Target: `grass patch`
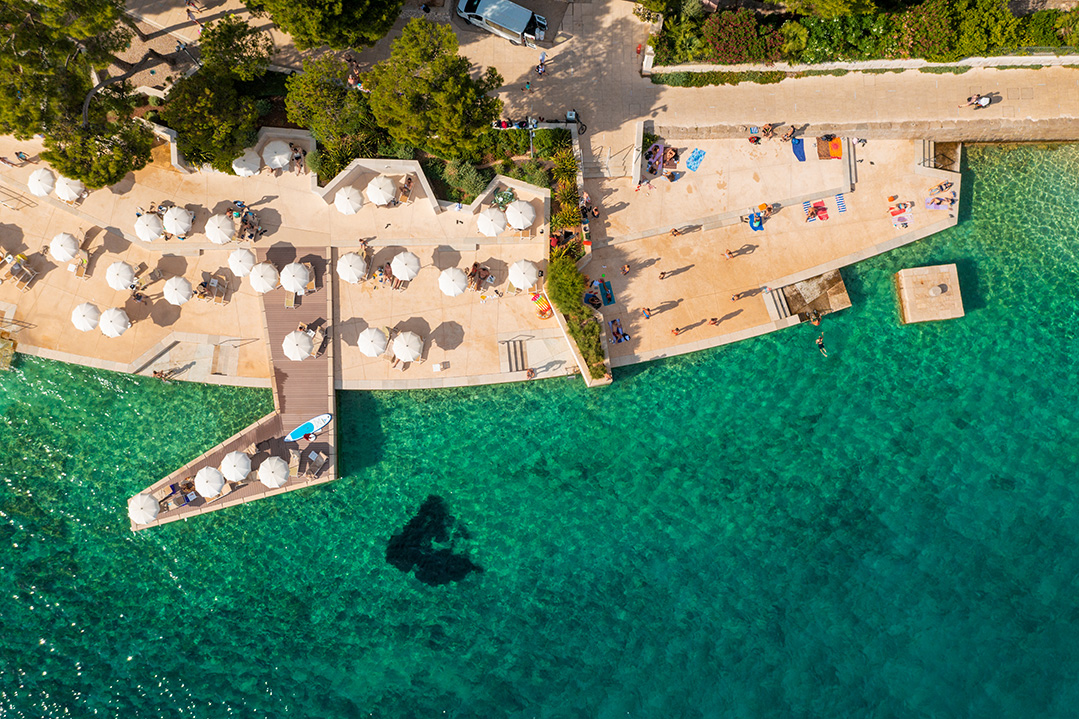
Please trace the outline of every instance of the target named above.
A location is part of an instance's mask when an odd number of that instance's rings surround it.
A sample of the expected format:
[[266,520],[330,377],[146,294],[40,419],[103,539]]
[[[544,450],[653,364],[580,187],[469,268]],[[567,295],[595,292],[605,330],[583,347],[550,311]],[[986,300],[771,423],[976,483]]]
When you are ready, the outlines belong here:
[[965,73],[972,69],[970,66],[946,66],[942,67],[923,67],[918,69],[919,72],[927,74],[953,74],[957,75]]

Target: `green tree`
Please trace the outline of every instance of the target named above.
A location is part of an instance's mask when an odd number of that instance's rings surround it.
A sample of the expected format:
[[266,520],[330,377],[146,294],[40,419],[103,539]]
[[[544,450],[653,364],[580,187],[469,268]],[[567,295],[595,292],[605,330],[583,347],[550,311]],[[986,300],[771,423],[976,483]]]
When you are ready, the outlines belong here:
[[450,27],[415,18],[405,26],[400,37],[394,41],[390,57],[365,76],[364,85],[371,90],[370,103],[376,120],[396,141],[415,147],[425,147],[437,154],[453,158],[474,153],[480,145],[480,139],[501,112],[502,101],[487,94],[500,86],[503,80],[494,68],[489,68],[479,82],[471,77],[469,60],[457,54],[458,40]]
[[319,142],[325,145],[339,144],[347,138],[358,142],[366,154],[376,155],[379,143],[385,140],[385,133],[376,123],[370,109],[365,94],[348,86],[349,69],[346,63],[327,53],[315,61],[305,60],[303,72],[290,76],[287,81],[286,109],[290,121],[308,128]]
[[844,15],[870,13],[876,10],[874,0],[786,0],[785,5],[789,11],[805,15],[813,15],[824,18],[830,18]]
[[242,153],[244,148],[255,143],[257,138],[256,125],[258,112],[253,100],[238,93],[231,77],[208,72],[200,72],[181,80],[171,89],[161,115],[167,125],[177,132],[177,147],[191,165],[209,164],[219,171],[232,173],[231,162]]
[[123,121],[86,129],[78,125],[66,125],[57,129],[47,137],[42,157],[64,176],[82,180],[89,188],[96,189],[117,183],[129,172],[144,168],[149,159],[154,138],[149,129],[137,121],[129,119]]
[[403,5],[403,0],[243,0],[253,12],[266,12],[280,28],[289,34],[298,48],[303,50],[325,46],[337,49],[372,45],[379,40],[390,30],[397,18]]
[[1017,39],[1018,20],[1011,11],[1005,0],[956,0],[956,13],[959,19],[959,35],[956,49],[959,57],[969,57],[989,55],[1002,48],[1011,48],[1015,46]]
[[204,69],[219,74],[230,74],[241,80],[247,81],[255,79],[265,73],[270,59],[274,51],[274,44],[269,35],[254,28],[235,16],[227,15],[223,18],[209,24],[202,31],[199,48]]

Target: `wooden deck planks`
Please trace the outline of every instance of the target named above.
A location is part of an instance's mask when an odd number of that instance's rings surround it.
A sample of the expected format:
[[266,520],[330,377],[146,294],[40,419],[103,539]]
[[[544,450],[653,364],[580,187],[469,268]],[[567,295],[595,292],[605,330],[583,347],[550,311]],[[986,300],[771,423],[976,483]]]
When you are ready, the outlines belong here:
[[[301,451],[300,478],[291,480],[281,489],[269,489],[256,480],[246,483],[220,499],[198,498],[189,504],[171,511],[161,511],[155,521],[144,525],[130,525],[135,531],[285,492],[337,479],[335,384],[332,341],[328,336],[322,356],[295,361],[285,356],[282,346],[285,336],[298,328],[301,323],[330,332],[329,324],[332,317],[332,275],[327,274],[329,250],[323,251],[326,257],[307,249],[281,245],[257,251],[258,261],[269,261],[279,268],[293,261],[310,262],[316,274],[316,291],[298,298],[294,308],[285,307],[285,291],[279,288],[263,295],[263,318],[274,375],[275,411],[143,491],[147,494],[192,476],[203,466],[218,466],[226,454],[233,451],[243,451],[252,443],[267,443],[252,459],[253,472],[268,456],[275,455],[288,460],[290,448]],[[313,442],[286,443],[281,440],[288,432],[314,417],[326,413],[334,414],[335,418]],[[329,458],[317,478],[303,477],[309,466],[311,452],[321,452]]]

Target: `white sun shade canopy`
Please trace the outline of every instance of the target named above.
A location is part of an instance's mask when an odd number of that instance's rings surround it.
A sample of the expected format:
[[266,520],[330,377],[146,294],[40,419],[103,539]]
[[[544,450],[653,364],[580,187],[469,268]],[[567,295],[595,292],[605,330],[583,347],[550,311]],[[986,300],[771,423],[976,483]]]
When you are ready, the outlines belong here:
[[49,169],[41,168],[33,172],[30,176],[28,182],[28,188],[33,195],[39,197],[45,197],[55,188],[56,180],[55,176]]
[[118,291],[127,290],[135,282],[135,271],[130,265],[122,261],[116,261],[107,268],[106,275],[106,281],[110,288]]
[[269,263],[264,262],[255,265],[252,269],[249,275],[249,279],[252,289],[259,294],[263,294],[276,288],[279,283],[279,275],[277,269]]
[[281,169],[286,167],[291,160],[292,152],[288,144],[281,140],[275,140],[268,143],[264,148],[262,154],[262,158],[266,165],[274,169]]
[[338,276],[343,280],[351,284],[355,284],[361,281],[366,277],[367,271],[367,264],[363,257],[356,253],[349,253],[340,257],[337,264],[336,269]]
[[124,310],[120,308],[111,308],[102,313],[99,322],[99,326],[101,330],[106,336],[114,338],[121,336],[131,325],[130,320]]
[[310,357],[314,349],[313,340],[306,332],[294,331],[287,335],[284,339],[282,347],[285,354],[289,359],[296,361],[301,361]]
[[215,244],[223,245],[229,242],[235,233],[235,226],[233,218],[227,215],[214,215],[207,222],[205,233],[210,241]]
[[49,254],[56,260],[60,262],[66,262],[75,258],[79,248],[79,244],[75,237],[69,233],[61,232],[52,239],[49,246]]
[[381,206],[388,205],[395,197],[396,188],[394,182],[389,177],[383,176],[378,176],[369,183],[365,191],[367,198],[376,205]]
[[97,328],[101,315],[100,310],[93,304],[86,302],[75,307],[71,316],[73,325],[82,332],[90,331]]
[[195,476],[195,488],[196,492],[204,497],[212,497],[218,495],[224,486],[225,482],[225,478],[220,470],[211,466],[207,466],[200,469]]
[[391,263],[391,270],[395,278],[407,281],[414,279],[418,274],[420,267],[420,260],[416,255],[408,251],[403,251],[394,257]]
[[448,268],[441,273],[439,279],[439,287],[443,293],[451,297],[455,297],[461,295],[467,287],[467,277],[461,269],[457,268]]
[[421,356],[423,348],[423,340],[416,334],[410,331],[406,331],[398,335],[393,342],[393,350],[395,357],[404,362],[412,362],[417,360]]
[[163,295],[165,300],[173,305],[179,306],[184,304],[191,299],[193,292],[191,283],[185,277],[169,277],[164,286]]
[[163,225],[161,219],[155,214],[143,214],[135,221],[135,231],[138,238],[145,242],[151,242],[163,237]]
[[237,277],[245,277],[249,275],[256,263],[256,257],[254,253],[245,248],[240,248],[230,254],[228,262],[230,268]]
[[362,195],[358,189],[352,186],[348,186],[341,189],[336,193],[334,201],[335,207],[343,214],[348,215],[352,215],[359,211],[363,205]]

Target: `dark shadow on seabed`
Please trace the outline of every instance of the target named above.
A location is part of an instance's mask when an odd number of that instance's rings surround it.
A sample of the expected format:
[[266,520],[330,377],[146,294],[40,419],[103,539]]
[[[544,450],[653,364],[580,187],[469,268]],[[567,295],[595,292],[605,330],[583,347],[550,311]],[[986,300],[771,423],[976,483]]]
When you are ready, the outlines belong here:
[[338,478],[347,477],[361,469],[376,465],[382,461],[383,455],[384,438],[378,413],[378,404],[371,392],[339,390],[336,394],[338,437]]

